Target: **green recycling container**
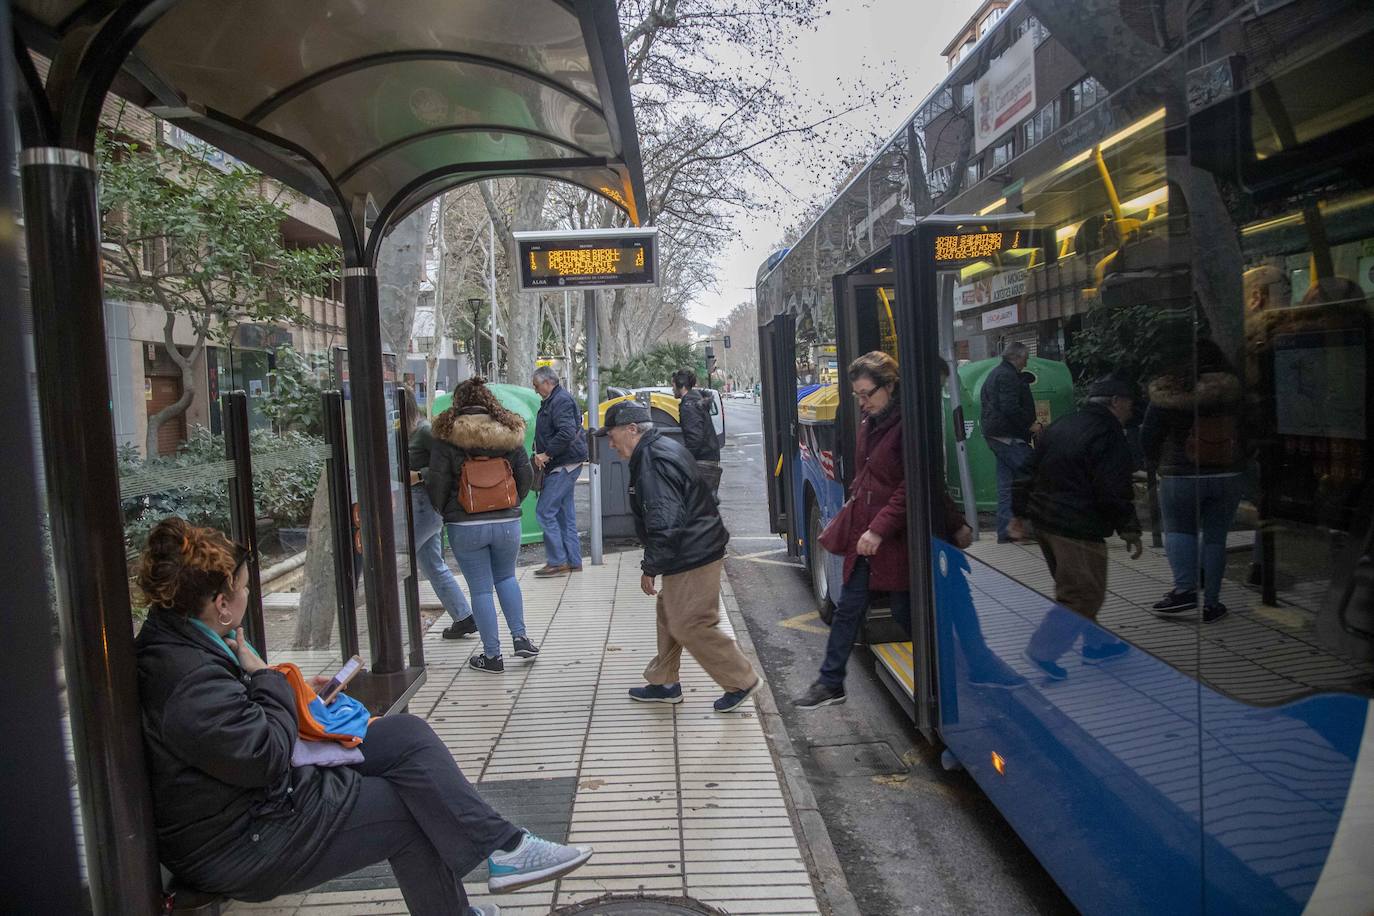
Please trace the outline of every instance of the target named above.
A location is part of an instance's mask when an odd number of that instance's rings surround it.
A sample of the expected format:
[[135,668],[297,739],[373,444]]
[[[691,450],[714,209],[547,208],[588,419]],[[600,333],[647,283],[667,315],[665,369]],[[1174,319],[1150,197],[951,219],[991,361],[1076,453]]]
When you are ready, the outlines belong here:
[[[524,419],[526,424],[525,445],[527,452],[532,452],[536,417],[541,401],[539,395],[531,389],[523,386],[489,382],[488,387],[502,405]],[[521,543],[526,544],[542,541],[543,535],[535,514],[538,495],[532,490],[521,504]],[[435,398],[434,413],[436,417],[451,405],[451,394],[446,393]]]
[[[963,407],[968,456],[976,505],[979,511],[996,512],[997,504],[996,460],[981,433],[981,395],[983,385],[989,373],[1001,362],[1001,357],[964,363],[958,369]],[[1038,418],[1045,426],[1075,410],[1072,377],[1066,363],[1031,356],[1024,371],[1033,376],[1031,387]],[[951,419],[950,399],[946,388],[944,395],[944,412],[946,419],[946,480],[951,497],[961,505],[963,496]]]

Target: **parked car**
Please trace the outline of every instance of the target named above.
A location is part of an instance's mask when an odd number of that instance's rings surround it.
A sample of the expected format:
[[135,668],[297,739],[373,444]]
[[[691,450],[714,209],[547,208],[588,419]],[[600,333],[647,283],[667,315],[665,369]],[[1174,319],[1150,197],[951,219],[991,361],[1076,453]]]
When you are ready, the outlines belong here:
[[748,392],[743,390],[735,390],[727,394],[727,398],[732,399],[749,399],[753,396]]

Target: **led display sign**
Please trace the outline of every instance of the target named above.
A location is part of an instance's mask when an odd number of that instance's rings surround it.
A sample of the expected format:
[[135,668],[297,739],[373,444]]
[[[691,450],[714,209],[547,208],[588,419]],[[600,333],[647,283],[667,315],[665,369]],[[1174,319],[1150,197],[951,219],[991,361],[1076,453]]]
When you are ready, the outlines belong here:
[[1029,230],[1009,230],[937,235],[933,236],[935,262],[951,262],[993,257],[1012,250],[1034,247]]
[[562,232],[515,232],[519,256],[521,289],[534,291],[595,287],[657,286],[657,230],[589,230]]

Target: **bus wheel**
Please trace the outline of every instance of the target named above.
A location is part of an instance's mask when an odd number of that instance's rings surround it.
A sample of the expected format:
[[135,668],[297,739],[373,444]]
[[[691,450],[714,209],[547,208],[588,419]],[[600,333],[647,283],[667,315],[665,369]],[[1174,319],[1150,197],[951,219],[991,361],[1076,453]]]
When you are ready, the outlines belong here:
[[813,500],[808,507],[808,571],[810,575],[812,591],[818,607],[818,613],[823,622],[829,625],[833,619],[834,605],[829,594],[828,581],[826,575],[826,567],[829,554],[819,543],[822,528],[819,506]]

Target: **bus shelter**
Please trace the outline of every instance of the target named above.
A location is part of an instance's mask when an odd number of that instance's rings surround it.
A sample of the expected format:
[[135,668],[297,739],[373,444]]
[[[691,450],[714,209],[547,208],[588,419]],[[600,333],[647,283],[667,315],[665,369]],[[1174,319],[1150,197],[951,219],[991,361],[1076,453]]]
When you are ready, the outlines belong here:
[[[424,671],[417,643],[405,654],[397,579],[397,545],[386,438],[391,431],[378,318],[377,252],[396,222],[448,189],[490,178],[521,176],[566,182],[610,199],[636,225],[644,191],[622,44],[613,0],[413,0],[401,5],[360,0],[16,0],[5,9],[16,55],[4,68],[5,155],[18,148],[49,521],[91,898],[96,912],[152,912],[159,906],[160,884],[143,758],[104,323],[95,143],[102,107],[112,92],[330,208],[342,248],[353,453],[373,686],[378,697],[403,697]],[[8,304],[0,315],[0,379],[7,406],[3,449],[17,496],[0,507],[3,550],[21,576],[11,576],[11,646],[24,648],[2,674],[15,729],[3,765],[29,788],[7,818],[8,869],[29,874],[32,906],[12,899],[19,910],[84,911],[56,702],[48,622],[36,610],[46,605],[34,454],[21,342],[26,321]],[[252,503],[235,512],[235,536],[253,546]],[[17,265],[5,252],[5,303],[15,303]],[[12,189],[5,188],[5,228],[17,226]],[[261,605],[250,617],[250,634],[262,638]],[[34,56],[50,62],[43,77]]]

